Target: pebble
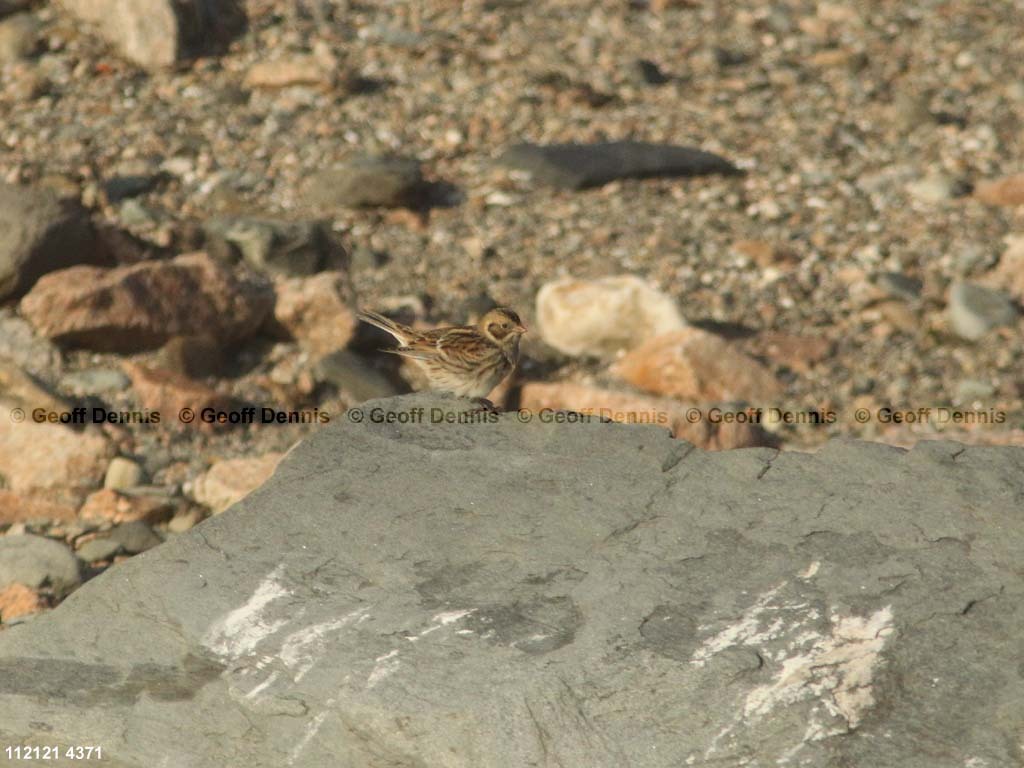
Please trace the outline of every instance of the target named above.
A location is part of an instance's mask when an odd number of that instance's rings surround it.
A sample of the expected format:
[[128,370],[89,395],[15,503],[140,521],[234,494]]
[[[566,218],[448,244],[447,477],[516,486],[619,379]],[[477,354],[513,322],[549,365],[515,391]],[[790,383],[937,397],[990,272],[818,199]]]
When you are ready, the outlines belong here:
[[1009,296],[1001,291],[973,283],[958,281],[953,284],[950,290],[947,311],[952,330],[960,337],[972,341],[980,339],[990,330],[996,327],[1010,325],[1017,321],[1018,315],[1017,309]]
[[108,467],[104,480],[104,488],[116,491],[136,486],[144,482],[145,474],[143,468],[136,462],[119,456],[112,459]]
[[301,221],[297,222],[272,219],[242,218],[220,219],[210,220],[204,227],[208,238],[219,239],[237,248],[244,261],[261,271],[284,276],[309,276],[326,269],[337,269],[343,265],[347,254],[324,221]]
[[32,589],[50,587],[58,597],[62,597],[80,584],[81,580],[78,561],[66,545],[50,539],[30,534],[10,535],[0,537],[0,590],[16,582]]
[[123,391],[130,386],[130,380],[123,372],[114,368],[91,368],[82,370],[71,372],[62,377],[61,382],[62,388],[71,394],[78,397],[87,396],[103,396]]
[[12,63],[28,58],[36,51],[38,43],[39,22],[34,16],[28,13],[21,13],[0,20],[0,65]]

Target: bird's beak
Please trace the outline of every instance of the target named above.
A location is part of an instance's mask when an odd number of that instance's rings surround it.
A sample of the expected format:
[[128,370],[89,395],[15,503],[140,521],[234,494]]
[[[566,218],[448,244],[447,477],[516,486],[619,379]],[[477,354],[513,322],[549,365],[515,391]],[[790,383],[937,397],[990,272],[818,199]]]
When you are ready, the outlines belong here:
[[527,328],[521,324],[517,324],[513,330],[519,334],[523,334],[527,333]]

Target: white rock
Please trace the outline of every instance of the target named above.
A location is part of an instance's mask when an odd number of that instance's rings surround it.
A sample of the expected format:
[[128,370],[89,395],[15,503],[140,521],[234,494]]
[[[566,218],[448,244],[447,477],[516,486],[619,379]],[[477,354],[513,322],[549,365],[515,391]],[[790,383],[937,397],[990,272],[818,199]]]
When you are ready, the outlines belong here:
[[674,300],[642,280],[629,274],[590,280],[566,278],[543,285],[537,296],[536,311],[540,333],[546,342],[563,353],[576,356],[580,355],[611,356],[620,350],[633,348],[650,338],[684,328],[686,324],[681,316]]

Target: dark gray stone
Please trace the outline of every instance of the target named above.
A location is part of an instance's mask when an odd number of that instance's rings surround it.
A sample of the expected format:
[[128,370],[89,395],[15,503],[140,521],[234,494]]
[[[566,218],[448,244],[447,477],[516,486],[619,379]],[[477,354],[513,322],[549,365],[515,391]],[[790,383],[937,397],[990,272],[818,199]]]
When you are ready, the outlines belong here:
[[20,583],[34,589],[50,587],[57,596],[63,596],[80,584],[80,575],[78,562],[68,547],[59,542],[40,536],[22,534],[0,536],[0,590],[12,583]]
[[923,285],[922,281],[897,272],[882,272],[875,275],[875,283],[890,296],[905,301],[916,301],[920,296]]
[[354,158],[334,167],[312,174],[306,182],[305,199],[309,205],[326,208],[347,207],[400,207],[410,205],[424,182],[419,162],[413,158],[368,156]]
[[512,147],[502,155],[499,162],[509,167],[530,173],[535,180],[552,186],[569,189],[578,189],[603,185],[617,179],[689,176],[716,174],[734,175],[740,172],[735,166],[720,156],[696,148],[628,141],[592,144],[566,144],[542,146],[527,144]]
[[77,264],[98,264],[103,262],[95,232],[84,209],[76,203],[59,197],[53,190],[0,183],[0,301],[22,295],[44,274]]
[[145,523],[140,520],[121,524],[113,528],[109,535],[109,540],[118,544],[128,553],[134,554],[146,551],[162,543],[162,539]]
[[947,309],[951,327],[958,336],[968,340],[978,340],[993,328],[1013,324],[1018,319],[1018,311],[1012,299],[1006,294],[998,290],[977,284],[958,281],[952,285]]
[[[413,396],[372,403],[319,431],[287,456],[269,483],[228,511],[92,580],[56,610],[0,634],[0,743],[101,744],[117,766],[387,766],[419,767],[586,766],[590,768],[774,765],[928,768],[1018,765],[1024,676],[1018,642],[1024,631],[1024,581],[1018,564],[1024,547],[1024,450],[924,442],[911,451],[858,442],[834,442],[812,455],[757,449],[705,454],[660,429],[607,423],[522,423],[516,415],[459,417],[458,400]],[[475,423],[422,424],[445,412]]]
[[115,176],[107,180],[104,185],[104,189],[108,202],[115,203],[147,193],[155,187],[161,180],[161,174],[142,174],[138,175],[131,175]]
[[120,543],[109,538],[95,538],[87,542],[78,549],[76,555],[83,561],[87,563],[109,560],[123,549]]

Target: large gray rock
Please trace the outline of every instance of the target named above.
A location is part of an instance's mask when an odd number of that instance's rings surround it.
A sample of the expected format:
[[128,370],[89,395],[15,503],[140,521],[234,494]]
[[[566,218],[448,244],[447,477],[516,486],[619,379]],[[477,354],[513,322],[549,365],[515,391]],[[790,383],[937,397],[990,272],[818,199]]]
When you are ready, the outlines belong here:
[[81,580],[78,561],[65,544],[44,537],[24,534],[0,536],[0,590],[16,582],[34,589],[50,587],[56,595],[62,596],[79,585]]
[[76,264],[94,264],[102,261],[101,250],[86,211],[78,204],[68,200],[62,200],[52,190],[0,183],[0,301],[23,294],[44,274]]
[[714,174],[734,175],[741,172],[732,163],[718,155],[691,147],[628,141],[606,143],[541,145],[523,144],[512,147],[500,157],[501,164],[530,173],[534,180],[559,188],[578,189],[603,185],[617,179],[687,176]]
[[1018,765],[1024,691],[1019,639],[1024,631],[1024,584],[1018,563],[1024,544],[1024,450],[926,442],[909,452],[873,444],[837,441],[814,455],[757,449],[705,454],[655,428],[599,423],[523,423],[511,413],[492,423],[428,424],[435,406],[452,410],[455,402],[411,396],[363,405],[360,423],[332,423],[289,454],[269,482],[229,511],[87,583],[55,611],[0,635],[0,742],[11,744],[100,744],[113,766],[375,766],[489,768],[535,765],[599,768],[749,765],[949,767]]
[[89,24],[105,39],[117,47],[127,58],[144,67],[157,68],[171,65],[178,61],[222,46],[245,27],[245,17],[237,0],[60,0],[60,4],[72,15]]
[[305,182],[304,197],[306,203],[318,208],[400,207],[412,204],[423,183],[421,166],[415,158],[399,157],[358,156],[329,168],[311,174]]

